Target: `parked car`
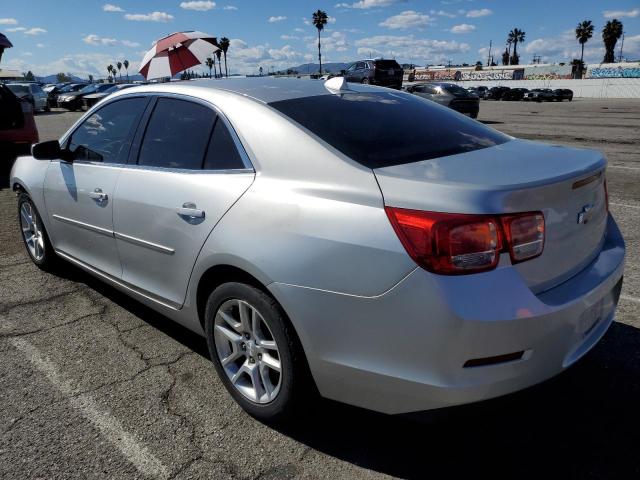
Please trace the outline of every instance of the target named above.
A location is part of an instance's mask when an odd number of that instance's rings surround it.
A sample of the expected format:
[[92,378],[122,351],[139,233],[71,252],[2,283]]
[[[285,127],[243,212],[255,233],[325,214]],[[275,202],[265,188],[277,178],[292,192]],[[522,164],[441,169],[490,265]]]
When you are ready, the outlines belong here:
[[116,91],[136,86],[135,84],[112,84],[111,88],[106,89],[99,92],[85,95],[82,97],[83,107],[84,110],[87,110],[112,93],[116,92]]
[[2,174],[6,175],[9,170],[6,162],[13,160],[18,155],[22,155],[30,153],[31,144],[39,142],[38,130],[35,123],[32,104],[28,99],[19,99],[7,85],[0,83],[0,124],[0,159],[3,163],[1,167]]
[[61,95],[71,94],[84,88],[89,84],[83,83],[70,83],[60,88],[55,95],[52,105],[50,99],[50,103],[52,107],[58,107],[58,100]]
[[469,115],[472,118],[477,118],[479,111],[479,99],[476,95],[461,87],[455,84],[439,82],[433,83],[424,83],[407,86],[406,91],[448,107],[461,113]]
[[11,172],[11,187],[18,192],[19,231],[30,259],[42,269],[54,272],[68,261],[206,338],[214,367],[231,396],[249,413],[264,420],[279,420],[307,403],[315,390],[325,397],[394,415],[488,399],[528,387],[562,372],[593,348],[612,324],[622,284],[625,248],[621,233],[608,210],[605,177],[606,160],[600,152],[516,139],[412,94],[332,79],[325,82],[257,77],[156,84],[121,90],[83,117],[60,139],[34,145],[33,156],[19,157]]
[[56,100],[58,95],[65,86],[69,85],[69,83],[61,83],[59,84],[50,84],[43,87],[43,91],[48,95],[47,101],[50,108],[57,106]]
[[554,92],[550,89],[533,89],[528,93],[527,93],[523,99],[529,101],[535,101],[539,102],[546,101],[554,101],[555,97]]
[[503,93],[500,100],[509,101],[516,101],[523,100],[525,96],[529,91],[528,89],[524,88],[511,88]]
[[469,87],[467,90],[471,93],[475,94],[477,96],[481,99],[485,99],[488,92],[489,88],[485,86],[476,86],[474,87]]
[[362,83],[401,89],[403,78],[403,68],[394,60],[373,59],[371,60],[364,60],[352,63],[344,72],[344,76],[348,82]]
[[554,89],[553,92],[556,101],[561,101],[565,100],[572,101],[573,97],[573,91],[569,89]]
[[113,87],[113,84],[107,83],[93,83],[95,84],[90,84],[79,90],[74,92],[62,93],[57,97],[57,104],[59,108],[64,108],[71,111],[75,111],[81,109],[83,106],[83,97],[90,94],[103,92]]
[[488,90],[486,94],[486,99],[499,100],[501,100],[503,95],[506,94],[504,93],[510,90],[510,88],[508,87],[503,86],[499,86],[497,87],[493,87]]
[[24,82],[24,83],[12,82],[5,85],[18,97],[27,100],[32,106],[34,110],[49,111],[49,106],[47,102],[47,95],[37,83]]

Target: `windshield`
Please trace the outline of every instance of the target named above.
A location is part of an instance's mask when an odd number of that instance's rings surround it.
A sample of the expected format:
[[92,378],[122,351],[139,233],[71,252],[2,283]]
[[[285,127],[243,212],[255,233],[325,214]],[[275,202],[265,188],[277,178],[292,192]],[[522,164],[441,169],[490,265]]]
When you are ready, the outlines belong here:
[[323,95],[273,102],[271,106],[298,123],[347,156],[369,168],[378,168],[457,154],[506,143],[510,138],[500,133],[436,103],[410,94],[397,92],[353,93],[339,95]]
[[80,90],[79,91],[80,94],[85,94],[92,93],[98,90],[100,86],[99,84],[90,84]]
[[442,85],[442,88],[452,94],[458,96],[469,96],[469,91],[457,85],[453,84],[445,84],[447,85]]
[[7,87],[17,96],[22,96],[30,93],[29,90],[28,86],[24,85],[14,84],[8,84]]

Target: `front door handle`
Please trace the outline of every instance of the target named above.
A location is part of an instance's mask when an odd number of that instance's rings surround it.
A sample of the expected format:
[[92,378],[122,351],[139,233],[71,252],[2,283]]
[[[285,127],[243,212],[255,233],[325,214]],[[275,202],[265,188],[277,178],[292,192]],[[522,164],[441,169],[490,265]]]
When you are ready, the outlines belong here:
[[181,208],[176,209],[177,214],[184,217],[197,218],[205,218],[205,211],[197,208],[196,204],[191,202],[185,202]]
[[89,197],[97,201],[98,202],[103,202],[108,200],[108,194],[104,193],[103,192],[101,188],[95,188],[93,192],[89,192]]

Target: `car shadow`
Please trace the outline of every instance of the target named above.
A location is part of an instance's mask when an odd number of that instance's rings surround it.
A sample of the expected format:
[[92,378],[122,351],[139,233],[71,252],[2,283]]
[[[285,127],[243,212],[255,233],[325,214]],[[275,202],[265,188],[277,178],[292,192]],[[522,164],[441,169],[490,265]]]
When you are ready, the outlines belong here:
[[[312,403],[294,423],[272,427],[315,450],[360,467],[400,478],[410,478],[479,476],[533,478],[639,478],[640,466],[640,329],[616,322],[597,346],[582,360],[562,374],[546,382],[517,393],[475,404],[401,416],[389,416],[325,400]],[[72,280],[83,282],[123,308],[205,358],[209,358],[205,339],[74,267],[63,275]]]

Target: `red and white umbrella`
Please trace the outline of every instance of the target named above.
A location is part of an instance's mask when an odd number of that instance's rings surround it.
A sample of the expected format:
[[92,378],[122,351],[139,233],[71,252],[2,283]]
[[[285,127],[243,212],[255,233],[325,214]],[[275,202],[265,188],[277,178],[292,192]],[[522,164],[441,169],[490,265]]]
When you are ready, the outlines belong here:
[[141,63],[139,72],[148,80],[158,78],[171,77],[177,73],[203,63],[218,49],[216,37],[197,31],[174,33],[157,41],[154,45],[145,55]]

